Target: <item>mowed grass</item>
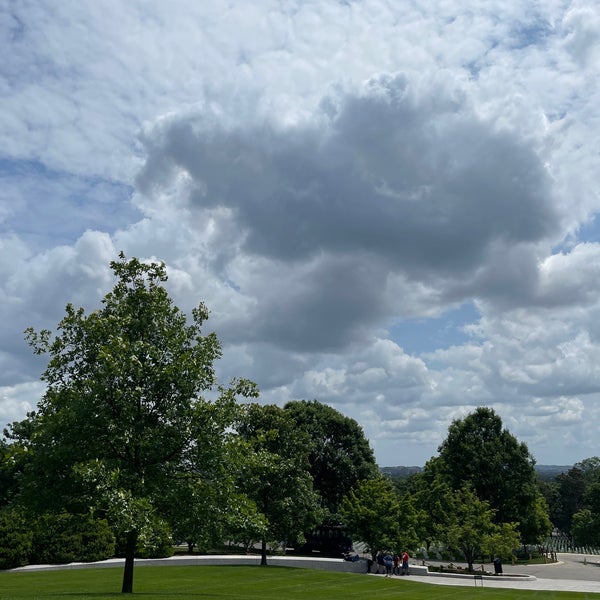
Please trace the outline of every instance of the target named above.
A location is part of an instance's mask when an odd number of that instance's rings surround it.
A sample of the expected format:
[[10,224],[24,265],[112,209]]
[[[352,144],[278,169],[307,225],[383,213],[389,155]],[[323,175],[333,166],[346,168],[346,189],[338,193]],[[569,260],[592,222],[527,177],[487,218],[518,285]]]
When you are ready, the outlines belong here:
[[[184,566],[150,567],[142,566],[135,569],[133,599],[140,600],[224,599],[229,600],[364,600],[390,599],[419,600],[506,600],[511,599],[580,600],[587,598],[600,599],[600,594],[565,592],[504,590],[465,586],[441,586],[415,582],[407,578],[386,579],[358,574],[335,573],[297,568],[246,566]],[[85,569],[37,572],[0,572],[0,600],[97,600],[132,597],[121,593],[122,568]]]

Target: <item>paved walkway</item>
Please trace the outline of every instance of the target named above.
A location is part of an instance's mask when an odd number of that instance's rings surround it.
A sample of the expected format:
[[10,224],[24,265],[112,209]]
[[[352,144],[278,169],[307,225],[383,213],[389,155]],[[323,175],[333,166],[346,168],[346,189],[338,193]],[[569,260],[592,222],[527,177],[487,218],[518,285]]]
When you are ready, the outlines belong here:
[[[536,590],[574,591],[600,594],[600,557],[596,556],[569,554],[559,554],[557,563],[542,565],[503,565],[503,575],[497,576],[484,577],[482,581],[476,580],[471,576],[450,577],[441,575],[421,577],[415,577],[414,580],[425,584],[454,586],[461,585],[478,586],[483,583],[483,587]],[[494,572],[493,564],[485,565],[485,571]]]

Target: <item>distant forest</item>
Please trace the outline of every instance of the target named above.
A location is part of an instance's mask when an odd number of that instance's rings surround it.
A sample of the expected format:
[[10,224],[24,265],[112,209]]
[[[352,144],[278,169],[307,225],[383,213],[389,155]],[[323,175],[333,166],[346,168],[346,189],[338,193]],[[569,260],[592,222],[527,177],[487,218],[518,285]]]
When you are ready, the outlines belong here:
[[[568,472],[571,469],[573,465],[535,465],[535,470],[539,478],[544,481],[553,481],[559,474]],[[391,467],[381,467],[380,469],[381,473],[390,477],[401,479],[407,478],[412,475],[423,471],[423,467],[413,466],[393,466]]]

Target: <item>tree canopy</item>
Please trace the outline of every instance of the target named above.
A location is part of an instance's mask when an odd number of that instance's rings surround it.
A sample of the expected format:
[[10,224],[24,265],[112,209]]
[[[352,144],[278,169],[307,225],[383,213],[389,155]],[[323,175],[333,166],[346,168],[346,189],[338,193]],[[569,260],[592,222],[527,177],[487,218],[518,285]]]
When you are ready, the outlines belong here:
[[323,507],[332,515],[337,514],[342,498],[360,481],[375,477],[379,474],[374,455],[361,427],[354,419],[348,417],[331,407],[315,400],[311,401],[289,401],[284,407],[285,412],[290,415],[297,429],[307,434],[309,472],[313,479],[314,488],[320,495]]
[[374,557],[378,550],[392,550],[398,543],[400,523],[400,503],[391,483],[387,478],[379,477],[359,482],[345,497],[340,506],[340,512],[347,531],[356,539],[364,542]]
[[461,489],[446,493],[445,501],[449,509],[445,510],[446,520],[438,526],[440,539],[444,541],[449,548],[459,550],[464,554],[469,570],[473,571],[473,564],[477,555],[495,553],[499,555],[512,552],[519,544],[519,535],[516,530],[516,524],[512,523],[495,524],[494,519],[494,510],[490,508],[489,503],[478,498],[468,485]]
[[239,481],[240,490],[253,501],[263,520],[264,528],[261,533],[261,564],[267,564],[266,547],[268,542],[296,540],[302,538],[303,534],[321,520],[323,512],[320,508],[318,495],[313,489],[313,481],[308,469],[309,444],[307,434],[298,429],[288,413],[275,405],[261,405],[253,403],[240,407],[236,429],[245,443],[240,448],[244,454],[240,459],[241,471]]
[[468,483],[478,498],[487,502],[495,512],[495,523],[517,522],[523,541],[533,543],[538,541],[549,533],[550,525],[545,504],[538,487],[534,466],[535,462],[525,443],[520,443],[508,430],[504,429],[500,418],[491,408],[480,407],[464,418],[453,421],[449,428],[447,437],[439,447],[439,455],[427,463],[426,470],[435,472],[454,489],[460,489]]

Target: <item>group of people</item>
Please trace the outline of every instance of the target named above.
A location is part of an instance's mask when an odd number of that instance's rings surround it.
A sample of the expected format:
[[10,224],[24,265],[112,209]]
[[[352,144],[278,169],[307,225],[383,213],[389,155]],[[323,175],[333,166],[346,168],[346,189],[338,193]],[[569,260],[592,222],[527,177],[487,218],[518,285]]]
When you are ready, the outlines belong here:
[[377,574],[384,573],[387,578],[393,575],[409,575],[409,555],[407,551],[404,551],[401,555],[388,553],[384,554],[381,550],[376,554]]

